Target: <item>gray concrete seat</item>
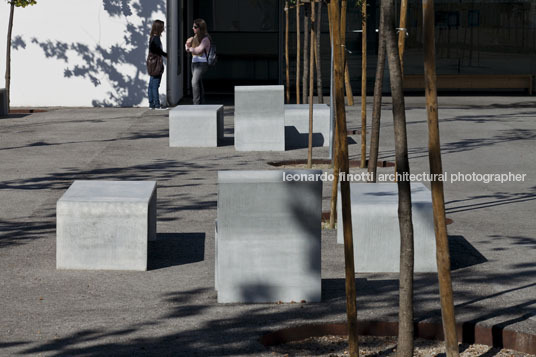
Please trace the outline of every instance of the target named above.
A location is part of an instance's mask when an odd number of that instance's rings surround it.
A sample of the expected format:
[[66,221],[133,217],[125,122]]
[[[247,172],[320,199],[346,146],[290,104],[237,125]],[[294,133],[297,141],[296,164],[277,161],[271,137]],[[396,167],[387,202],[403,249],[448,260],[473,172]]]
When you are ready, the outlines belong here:
[[[284,171],[219,171],[218,176],[218,206],[217,210],[215,282],[219,303],[237,303],[286,302],[297,301],[318,302],[321,298],[321,218],[322,184],[321,180],[293,182],[284,181]],[[287,171],[287,173],[307,173],[322,174],[317,170],[302,171]]]
[[148,241],[156,238],[156,181],[90,181],[76,180],[57,202],[56,216],[57,220],[56,265],[57,269],[114,270],[147,270],[147,261]]
[[[284,104],[285,116],[285,142],[287,148],[299,148],[308,147],[309,125],[309,104]],[[318,147],[329,147],[331,142],[330,137],[330,107],[326,104],[313,104],[313,146]]]
[[[400,234],[398,218],[398,191],[396,183],[350,183],[351,203],[355,266],[355,271],[360,273],[373,272],[399,272],[400,258]],[[433,218],[433,210],[430,190],[421,183],[411,183],[412,197],[412,212],[414,235],[414,272],[437,272],[435,236]],[[337,214],[337,242],[343,245],[343,237],[341,203],[339,190]]]
[[284,96],[284,86],[280,85],[270,85],[268,86],[235,86],[235,114],[234,118],[235,130],[235,149],[238,151],[285,151]]
[[223,105],[181,105],[174,108],[169,111],[169,147],[216,147],[222,142],[224,134],[224,120]]

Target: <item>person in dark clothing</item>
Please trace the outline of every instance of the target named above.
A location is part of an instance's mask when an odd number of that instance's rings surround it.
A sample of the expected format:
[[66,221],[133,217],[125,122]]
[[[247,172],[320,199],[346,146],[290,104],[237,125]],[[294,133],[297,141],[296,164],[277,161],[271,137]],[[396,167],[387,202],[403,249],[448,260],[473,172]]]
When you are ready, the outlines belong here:
[[[152,25],[150,36],[149,47],[149,52],[158,55],[162,56],[167,58],[167,53],[163,51],[162,47],[162,43],[160,37],[164,29],[164,22],[160,20],[155,20]],[[148,89],[148,93],[149,105],[151,110],[156,109],[162,109],[160,102],[159,94],[158,90],[161,82],[162,74],[158,76],[150,76],[149,84]]]

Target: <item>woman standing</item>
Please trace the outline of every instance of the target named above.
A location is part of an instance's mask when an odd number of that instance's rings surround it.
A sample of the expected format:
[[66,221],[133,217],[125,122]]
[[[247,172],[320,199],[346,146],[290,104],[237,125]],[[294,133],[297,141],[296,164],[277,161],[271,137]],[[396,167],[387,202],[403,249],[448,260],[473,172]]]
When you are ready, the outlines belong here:
[[[155,55],[167,57],[167,53],[163,51],[162,47],[162,43],[160,38],[162,33],[164,30],[164,22],[160,20],[155,20],[152,25],[150,36],[149,47],[149,52]],[[158,109],[163,109],[160,104],[159,91],[159,87],[161,82],[162,74],[161,72],[159,75],[151,75],[149,82],[148,91],[149,105],[151,110]],[[162,67],[162,73],[163,71],[163,65]]]
[[211,44],[210,36],[207,31],[207,27],[206,22],[202,19],[196,19],[193,26],[194,36],[189,38],[186,42],[185,47],[186,52],[192,53],[192,78],[193,102],[196,105],[204,103],[204,90],[202,80],[203,75],[207,71],[208,67],[207,59]]

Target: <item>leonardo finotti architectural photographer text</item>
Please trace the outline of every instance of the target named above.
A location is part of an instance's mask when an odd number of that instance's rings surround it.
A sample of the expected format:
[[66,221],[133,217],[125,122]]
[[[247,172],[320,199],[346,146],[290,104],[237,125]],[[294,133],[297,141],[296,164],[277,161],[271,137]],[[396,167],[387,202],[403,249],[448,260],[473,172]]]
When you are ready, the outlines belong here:
[[[416,174],[408,173],[399,174],[397,173],[378,173],[376,182],[393,182],[397,181],[426,182],[438,181],[455,183],[456,182],[479,182],[487,184],[493,182],[503,183],[510,182],[524,182],[526,178],[527,174],[511,173],[513,172],[503,173],[463,173],[459,172],[455,173],[451,173],[445,172],[441,174],[432,174],[424,172]],[[283,180],[288,182],[295,181],[334,181],[334,173],[323,172],[322,174],[304,173],[290,173],[284,172],[283,176]],[[346,174],[342,172],[339,176],[339,181],[362,182],[366,182],[373,181],[373,174],[368,172]]]

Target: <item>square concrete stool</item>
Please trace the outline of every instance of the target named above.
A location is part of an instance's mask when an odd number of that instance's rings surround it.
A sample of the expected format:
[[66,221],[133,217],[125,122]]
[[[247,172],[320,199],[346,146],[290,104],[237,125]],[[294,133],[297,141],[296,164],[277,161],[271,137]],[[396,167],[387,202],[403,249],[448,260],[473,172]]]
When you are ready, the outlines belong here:
[[235,115],[234,119],[235,127],[235,149],[238,151],[285,151],[284,96],[284,86],[280,85],[273,85],[271,86],[235,86]]
[[[284,106],[285,112],[285,140],[287,148],[301,148],[308,147],[309,133],[309,104],[287,104]],[[331,142],[330,137],[330,107],[326,104],[313,104],[313,146],[329,147]]]
[[[298,302],[304,300],[308,302],[318,302],[321,298],[321,224],[322,186],[321,180],[311,181],[284,181],[284,171],[219,171],[218,176],[218,206],[217,210],[215,282],[218,302],[223,303]],[[286,173],[322,174],[320,170],[286,171]]]
[[217,147],[218,143],[222,141],[224,134],[224,118],[223,105],[180,105],[170,110],[169,115],[169,147]]
[[76,180],[57,202],[57,228],[56,265],[57,269],[114,270],[135,270],[142,271],[147,270],[147,259],[148,241],[156,238],[156,181],[80,181]]
[[[360,273],[375,272],[399,272],[400,256],[400,234],[398,218],[398,191],[396,183],[350,183],[351,203],[355,266],[355,271]],[[433,218],[431,191],[421,183],[411,183],[412,199],[412,217],[414,233],[414,272],[437,272],[435,236]],[[339,190],[337,214],[337,242],[343,245],[343,227],[340,194]]]

